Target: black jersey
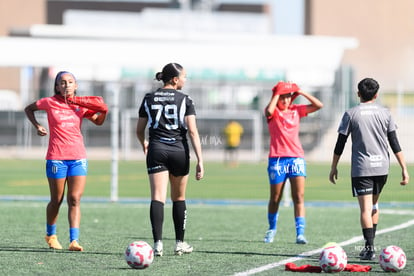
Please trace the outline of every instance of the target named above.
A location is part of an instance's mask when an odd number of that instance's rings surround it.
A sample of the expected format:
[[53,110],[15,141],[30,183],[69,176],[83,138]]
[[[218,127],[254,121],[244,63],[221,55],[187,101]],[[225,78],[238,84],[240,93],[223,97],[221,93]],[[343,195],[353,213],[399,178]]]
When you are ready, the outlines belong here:
[[192,100],[189,96],[174,89],[163,89],[161,88],[154,92],[146,94],[141,104],[139,111],[139,116],[148,118],[149,138],[149,143],[160,142],[166,144],[176,144],[177,142],[186,141],[187,127],[185,123],[184,117],[190,115],[195,115],[195,108]]

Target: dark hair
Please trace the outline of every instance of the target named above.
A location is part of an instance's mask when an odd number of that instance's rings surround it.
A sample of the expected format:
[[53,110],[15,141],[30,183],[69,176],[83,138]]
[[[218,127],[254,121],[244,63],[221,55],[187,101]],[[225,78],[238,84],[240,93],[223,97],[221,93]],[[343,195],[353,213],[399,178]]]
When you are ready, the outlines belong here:
[[359,82],[358,85],[358,89],[360,96],[363,101],[368,101],[372,100],[377,93],[379,89],[379,85],[377,81],[371,78],[365,78]]
[[[61,79],[62,75],[66,74],[70,74],[74,79],[76,82],[76,78],[75,77],[71,72],[67,71],[62,71],[58,72],[55,78],[54,85],[54,93],[56,94],[60,94],[60,93],[57,89],[56,87]],[[75,93],[76,95],[76,92]]]
[[164,84],[169,82],[172,78],[177,77],[178,77],[183,69],[183,68],[180,64],[176,63],[169,63],[163,67],[162,72],[157,72],[155,76],[155,79],[159,81],[161,81],[162,80]]

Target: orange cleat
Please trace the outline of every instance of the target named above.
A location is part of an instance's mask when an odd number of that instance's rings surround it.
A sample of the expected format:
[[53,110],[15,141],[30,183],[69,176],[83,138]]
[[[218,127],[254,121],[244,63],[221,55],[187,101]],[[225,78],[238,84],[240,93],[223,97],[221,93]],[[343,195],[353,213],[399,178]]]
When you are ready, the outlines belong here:
[[83,247],[79,245],[77,241],[75,240],[74,240],[70,243],[69,247],[69,251],[83,251]]
[[49,236],[45,236],[45,239],[49,246],[49,248],[60,250],[62,249],[62,247],[58,240],[56,235],[53,235]]

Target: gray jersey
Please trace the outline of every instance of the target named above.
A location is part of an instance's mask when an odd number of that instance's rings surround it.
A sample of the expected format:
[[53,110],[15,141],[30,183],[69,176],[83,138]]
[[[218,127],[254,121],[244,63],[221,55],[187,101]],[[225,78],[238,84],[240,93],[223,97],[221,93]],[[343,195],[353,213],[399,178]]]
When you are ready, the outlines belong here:
[[362,103],[346,111],[343,116],[337,132],[347,136],[351,133],[352,145],[352,155],[351,176],[354,177],[366,176],[387,175],[389,171],[389,162],[388,141],[387,134],[396,130],[396,126],[388,109],[376,103]]

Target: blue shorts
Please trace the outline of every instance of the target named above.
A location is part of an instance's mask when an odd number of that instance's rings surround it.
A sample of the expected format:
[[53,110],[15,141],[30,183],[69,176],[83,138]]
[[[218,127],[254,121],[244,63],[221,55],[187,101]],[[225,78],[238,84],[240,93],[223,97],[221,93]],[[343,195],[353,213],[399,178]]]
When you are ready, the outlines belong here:
[[268,166],[267,170],[268,170],[269,181],[271,185],[282,183],[284,183],[288,178],[302,176],[306,177],[306,163],[303,158],[293,157],[270,157],[268,160]]
[[69,176],[86,176],[87,174],[88,163],[86,159],[81,159],[77,160],[46,160],[46,174],[48,178],[55,178],[53,179],[65,178]]

